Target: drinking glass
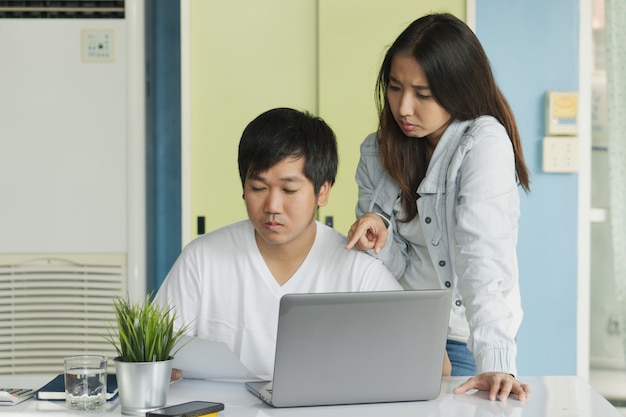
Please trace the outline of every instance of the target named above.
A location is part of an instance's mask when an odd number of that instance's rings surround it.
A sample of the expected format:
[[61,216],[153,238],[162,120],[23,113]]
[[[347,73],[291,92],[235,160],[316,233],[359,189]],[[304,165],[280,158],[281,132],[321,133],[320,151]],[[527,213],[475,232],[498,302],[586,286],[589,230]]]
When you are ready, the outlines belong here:
[[64,358],[65,368],[65,382],[66,404],[71,408],[85,410],[94,410],[100,408],[106,403],[107,381],[107,358],[103,356],[93,355],[78,355]]

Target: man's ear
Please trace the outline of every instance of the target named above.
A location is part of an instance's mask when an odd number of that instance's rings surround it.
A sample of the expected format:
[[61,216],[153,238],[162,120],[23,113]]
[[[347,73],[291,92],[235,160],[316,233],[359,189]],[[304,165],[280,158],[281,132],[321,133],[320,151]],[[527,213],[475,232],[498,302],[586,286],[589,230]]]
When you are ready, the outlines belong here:
[[331,184],[330,181],[328,181],[321,185],[318,195],[318,207],[322,207],[327,205],[331,188]]

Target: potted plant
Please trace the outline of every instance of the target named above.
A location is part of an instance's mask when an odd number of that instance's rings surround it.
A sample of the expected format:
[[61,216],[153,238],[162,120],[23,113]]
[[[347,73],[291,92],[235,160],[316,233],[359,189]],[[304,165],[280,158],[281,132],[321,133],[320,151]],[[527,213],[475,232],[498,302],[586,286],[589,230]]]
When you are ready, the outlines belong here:
[[116,324],[109,323],[109,327],[107,340],[114,346],[118,355],[114,360],[121,404],[123,414],[142,415],[147,411],[162,407],[166,404],[170,381],[173,357],[181,346],[176,346],[187,329],[186,325],[175,331],[173,326],[177,315],[172,309],[151,302],[152,293],[147,295],[143,303],[130,301],[117,296],[114,302]]

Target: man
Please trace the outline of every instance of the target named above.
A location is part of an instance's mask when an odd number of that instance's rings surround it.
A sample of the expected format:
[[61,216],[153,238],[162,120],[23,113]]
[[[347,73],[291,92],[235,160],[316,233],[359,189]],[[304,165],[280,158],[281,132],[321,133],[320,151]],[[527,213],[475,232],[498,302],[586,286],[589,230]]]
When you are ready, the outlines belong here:
[[173,266],[156,297],[156,302],[170,305],[176,310],[179,328],[183,323],[190,323],[193,336],[224,342],[252,372],[259,376],[272,376],[279,300],[286,293],[398,290],[403,289],[380,261],[363,253],[344,249],[348,241],[343,235],[315,220],[318,207],[326,205],[336,174],[338,162],[337,146],[334,132],[320,119],[292,109],[278,108],[262,113],[246,127],[240,140],[238,160],[244,198],[249,219],[219,229],[197,238],[185,248]]

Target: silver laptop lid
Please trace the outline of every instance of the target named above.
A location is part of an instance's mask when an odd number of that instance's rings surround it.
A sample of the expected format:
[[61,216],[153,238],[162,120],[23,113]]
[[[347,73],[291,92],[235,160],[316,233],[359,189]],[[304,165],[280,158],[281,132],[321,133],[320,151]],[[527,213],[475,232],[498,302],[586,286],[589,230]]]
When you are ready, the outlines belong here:
[[277,407],[427,400],[436,398],[440,391],[445,348],[450,310],[451,294],[449,290],[415,290],[382,292],[289,294],[281,297],[273,383],[272,404]]

